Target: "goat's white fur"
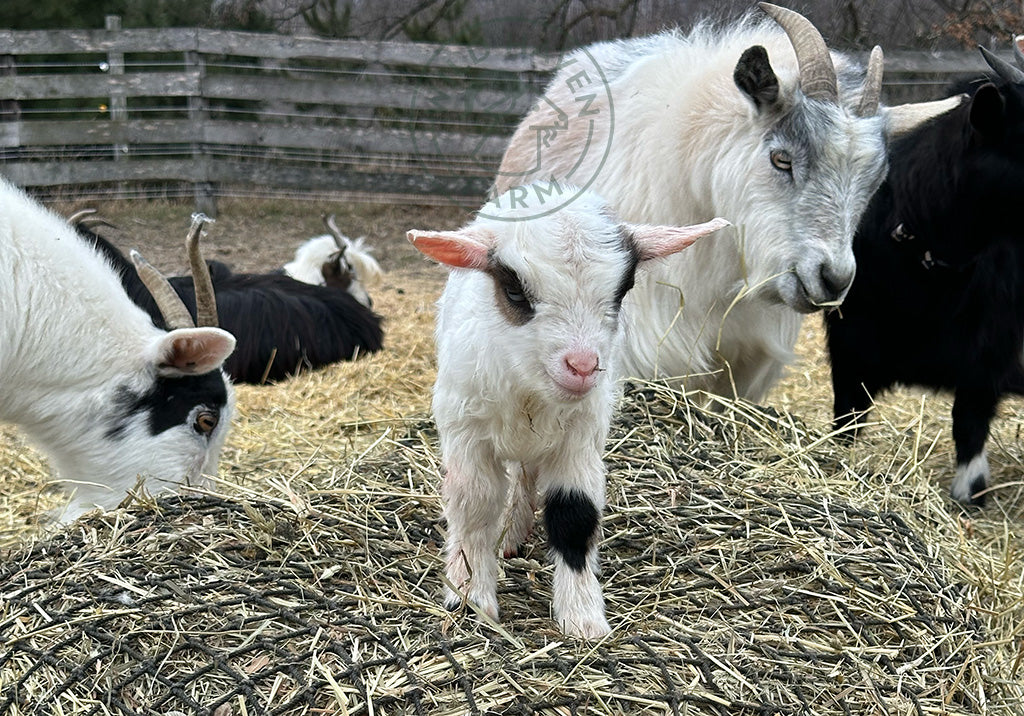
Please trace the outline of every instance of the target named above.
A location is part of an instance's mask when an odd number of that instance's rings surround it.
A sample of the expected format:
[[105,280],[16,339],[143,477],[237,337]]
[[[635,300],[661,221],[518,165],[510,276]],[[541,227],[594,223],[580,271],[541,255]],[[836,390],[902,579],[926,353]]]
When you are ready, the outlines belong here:
[[[445,473],[443,492],[448,530],[446,549],[447,605],[455,608],[464,596],[492,618],[498,618],[496,553],[506,524],[503,548],[508,554],[526,538],[533,523],[536,495],[571,494],[600,513],[603,509],[605,469],[601,457],[618,389],[614,376],[621,334],[615,295],[635,267],[636,257],[647,259],[678,251],[698,237],[728,224],[721,220],[688,229],[624,225],[614,218],[603,199],[585,193],[565,209],[541,218],[530,218],[530,209],[513,210],[490,203],[474,223],[457,232],[409,232],[409,238],[422,252],[453,267],[437,308],[438,373],[432,400]],[[599,530],[596,524],[585,551],[585,569],[572,569],[554,543],[553,611],[556,621],[566,633],[591,639],[609,632],[597,571]],[[521,281],[534,312],[525,322],[511,321],[496,266],[512,269]],[[579,356],[595,358],[581,373],[572,368],[587,361]]]
[[0,421],[17,424],[49,458],[59,477],[74,489],[75,497],[63,516],[68,520],[95,506],[115,507],[140,477],[151,478],[149,486],[198,480],[203,471],[213,471],[230,421],[234,399],[228,382],[228,403],[209,441],[184,426],[151,436],[145,424],[147,413],[136,412],[113,439],[107,434],[123,405],[125,390],[142,394],[161,376],[205,373],[217,369],[234,347],[234,337],[218,328],[179,329],[168,333],[155,327],[148,316],[127,298],[113,269],[60,218],[0,178],[0,377]]
[[[852,238],[858,219],[885,172],[886,111],[868,118],[855,115],[863,73],[844,56],[833,53],[840,89],[840,104],[807,100],[798,92],[799,72],[791,42],[772,21],[748,18],[724,29],[703,22],[687,35],[671,32],[646,38],[597,44],[567,57],[540,104],[525,118],[513,136],[496,179],[495,192],[504,192],[522,182],[545,180],[585,184],[605,197],[626,221],[684,225],[716,214],[735,223],[729,237],[703,243],[643,273],[626,301],[635,321],[628,325],[622,373],[647,378],[686,378],[685,386],[759,401],[791,360],[803,314],[829,302],[819,269],[826,266],[844,279],[853,277]],[[812,186],[793,188],[769,160],[770,141],[781,118],[800,102],[805,109],[819,173]],[[762,111],[734,84],[733,73],[744,50],[755,45],[765,46],[780,84],[780,106]],[[579,89],[581,67],[599,67],[608,90],[596,89],[596,76],[586,91]],[[793,156],[795,173],[802,158]]]
[[[290,277],[303,282],[316,285],[325,285],[325,280],[322,271],[323,264],[329,261],[339,250],[337,243],[331,235],[321,235],[307,240],[297,249],[293,260],[284,265],[283,270]],[[364,236],[354,239],[342,236],[347,246],[343,258],[352,269],[352,281],[347,290],[362,304],[369,307],[371,303],[369,290],[381,283],[384,272],[366,244]]]

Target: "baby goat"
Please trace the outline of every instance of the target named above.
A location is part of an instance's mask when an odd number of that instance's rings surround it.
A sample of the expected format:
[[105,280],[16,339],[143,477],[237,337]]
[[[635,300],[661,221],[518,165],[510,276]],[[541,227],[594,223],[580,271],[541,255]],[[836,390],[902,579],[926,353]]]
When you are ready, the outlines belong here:
[[[77,482],[75,499],[64,515],[68,520],[96,505],[114,507],[141,476],[176,485],[214,470],[234,407],[233,389],[219,368],[236,344],[231,334],[214,327],[196,327],[181,302],[167,301],[174,292],[145,264],[140,270],[156,291],[170,331],[155,328],[148,315],[128,300],[111,265],[66,222],[0,178],[0,376],[0,421],[16,424],[48,455],[60,478]],[[206,326],[216,325],[212,289],[202,292]],[[197,223],[190,238],[196,241],[201,225]]]
[[[437,306],[438,375],[432,399],[445,473],[443,491],[448,532],[446,551],[446,607],[456,609],[465,597],[491,618],[498,618],[496,584],[498,565],[495,551],[502,536],[505,555],[513,553],[532,528],[537,493],[543,496],[545,522],[554,565],[553,606],[555,620],[566,634],[588,638],[600,637],[609,631],[600,584],[597,579],[599,524],[604,502],[605,469],[601,456],[618,390],[615,380],[623,298],[632,286],[638,263],[682,251],[699,237],[729,225],[720,219],[688,228],[623,224],[600,197],[586,192],[566,207],[544,216],[534,207],[507,208],[506,195],[485,206],[477,220],[458,231],[409,231],[408,238],[423,253],[453,269]],[[507,501],[509,505],[506,527],[502,514]],[[516,477],[509,500],[510,473]]]

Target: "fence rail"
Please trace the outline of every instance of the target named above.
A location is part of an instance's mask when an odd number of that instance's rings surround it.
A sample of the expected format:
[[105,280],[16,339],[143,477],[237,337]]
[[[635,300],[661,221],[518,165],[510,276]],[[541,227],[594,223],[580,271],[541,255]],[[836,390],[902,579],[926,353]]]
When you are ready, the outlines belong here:
[[[344,41],[205,29],[119,29],[116,18],[109,18],[107,30],[0,31],[0,169],[0,174],[43,195],[73,191],[90,195],[191,194],[202,204],[225,194],[390,197],[478,204],[489,184],[508,136],[545,86],[559,57],[523,49],[465,47],[409,43]],[[884,92],[889,103],[933,98],[953,79],[978,74],[986,67],[976,52],[888,53]]]

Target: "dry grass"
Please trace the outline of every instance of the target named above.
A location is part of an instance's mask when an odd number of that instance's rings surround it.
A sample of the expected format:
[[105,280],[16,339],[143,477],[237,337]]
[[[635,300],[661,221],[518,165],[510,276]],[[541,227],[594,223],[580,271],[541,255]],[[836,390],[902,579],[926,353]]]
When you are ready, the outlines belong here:
[[[831,398],[818,319],[808,320],[797,366],[766,402],[776,409],[736,404],[717,414],[660,385],[630,390],[608,446],[609,496],[602,553],[612,638],[594,645],[565,641],[549,618],[550,572],[539,535],[522,557],[504,562],[501,625],[481,625],[465,614],[448,615],[436,605],[440,584],[436,444],[429,418],[429,388],[433,380],[432,304],[444,278],[391,236],[388,283],[374,299],[388,322],[386,351],[272,387],[239,387],[239,413],[213,495],[157,503],[143,495],[134,510],[88,520],[47,540],[15,542],[33,534],[28,515],[53,500],[40,459],[16,440],[0,436],[5,495],[3,541],[11,548],[0,574],[0,629],[6,644],[0,656],[0,713],[35,714],[44,701],[54,713],[466,713],[1017,714],[1023,697],[1024,576],[1020,567],[1022,495],[1019,402],[1009,401],[996,422],[989,452],[996,482],[987,509],[964,511],[946,497],[952,466],[948,398],[900,390],[880,404],[863,439],[847,447],[826,434]],[[452,227],[458,217],[430,216]],[[299,222],[280,206],[281,221]]]

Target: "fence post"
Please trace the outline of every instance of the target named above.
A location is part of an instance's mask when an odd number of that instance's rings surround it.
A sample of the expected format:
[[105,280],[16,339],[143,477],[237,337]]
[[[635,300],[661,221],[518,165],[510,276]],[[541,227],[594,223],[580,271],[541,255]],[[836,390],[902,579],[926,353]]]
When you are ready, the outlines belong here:
[[195,210],[213,218],[217,218],[217,208],[215,187],[210,178],[210,165],[211,159],[207,156],[203,140],[205,136],[206,122],[209,116],[207,101],[205,95],[205,78],[206,74],[205,59],[199,51],[198,29],[194,49],[184,52],[185,69],[196,73],[198,77],[197,92],[188,96],[187,103],[190,132],[193,139],[190,146],[194,174],[193,191]]
[[[20,105],[18,101],[14,99],[6,99],[0,98],[0,122],[17,122],[20,118]],[[0,56],[0,76],[14,76],[16,73],[16,61],[14,55],[4,54]]]
[[[109,116],[112,122],[126,122],[128,117],[127,102],[123,87],[112,85],[109,108]],[[122,77],[125,73],[124,53],[119,51],[107,51],[107,66],[106,70],[109,75]],[[121,17],[117,15],[105,15],[105,29],[110,32],[121,31]],[[130,148],[125,144],[113,144],[112,151],[114,161],[120,161],[126,158]],[[128,184],[124,182],[117,182],[116,195],[120,199],[126,196],[128,192]]]

